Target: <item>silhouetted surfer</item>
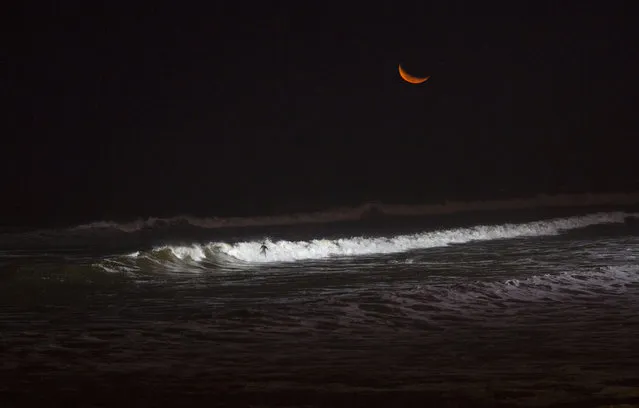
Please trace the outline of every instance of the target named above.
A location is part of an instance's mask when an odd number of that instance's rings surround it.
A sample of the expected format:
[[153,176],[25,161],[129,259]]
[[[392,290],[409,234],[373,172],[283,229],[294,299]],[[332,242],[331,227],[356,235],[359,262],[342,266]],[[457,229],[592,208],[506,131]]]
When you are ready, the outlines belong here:
[[260,249],[261,253],[265,256],[268,249],[268,248],[264,242],[263,242]]

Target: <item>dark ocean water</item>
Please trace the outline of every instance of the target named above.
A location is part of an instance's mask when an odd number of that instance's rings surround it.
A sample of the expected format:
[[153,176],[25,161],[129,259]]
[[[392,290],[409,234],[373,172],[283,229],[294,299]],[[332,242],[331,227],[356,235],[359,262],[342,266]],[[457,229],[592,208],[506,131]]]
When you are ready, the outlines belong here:
[[4,406],[309,406],[562,406],[581,407],[639,403],[639,237],[632,207],[547,212],[467,214],[463,217],[394,218],[351,223],[209,229],[181,224],[144,226],[137,228],[89,227],[52,231],[25,231],[0,234],[0,391]]

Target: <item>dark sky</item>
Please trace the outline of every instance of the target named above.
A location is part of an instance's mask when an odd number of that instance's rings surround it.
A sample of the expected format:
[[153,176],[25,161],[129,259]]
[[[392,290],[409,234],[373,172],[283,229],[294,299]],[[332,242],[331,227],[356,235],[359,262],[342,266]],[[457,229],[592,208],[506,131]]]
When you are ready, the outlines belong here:
[[[248,215],[379,200],[387,202],[421,202],[449,198],[489,198],[502,193],[625,190],[637,185],[637,122],[635,109],[638,86],[637,28],[629,2],[574,2],[570,8],[559,2],[505,2],[491,7],[475,2],[410,2],[394,8],[384,4],[333,7],[296,2],[280,7],[267,3],[214,2],[198,9],[179,4],[118,7],[87,2],[70,5],[14,9],[17,28],[8,57],[9,136],[1,153],[7,192],[2,205],[3,223],[32,223],[193,213],[203,215]],[[432,75],[424,85],[403,83],[396,71],[399,63],[415,75]]]

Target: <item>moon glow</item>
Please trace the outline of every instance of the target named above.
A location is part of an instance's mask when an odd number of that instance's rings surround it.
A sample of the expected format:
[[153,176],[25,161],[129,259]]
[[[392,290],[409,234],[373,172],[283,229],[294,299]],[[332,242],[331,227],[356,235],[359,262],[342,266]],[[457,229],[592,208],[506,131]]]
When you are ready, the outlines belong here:
[[426,81],[430,78],[430,76],[424,77],[416,77],[409,74],[402,68],[400,63],[398,67],[399,73],[402,78],[403,79],[407,82],[414,84],[418,84],[422,83]]

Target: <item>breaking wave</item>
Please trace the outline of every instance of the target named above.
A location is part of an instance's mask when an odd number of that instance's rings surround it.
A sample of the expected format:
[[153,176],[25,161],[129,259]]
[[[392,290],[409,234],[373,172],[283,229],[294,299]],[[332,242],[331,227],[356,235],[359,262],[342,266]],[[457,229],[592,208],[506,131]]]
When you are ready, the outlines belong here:
[[[165,262],[181,262],[195,264],[203,262],[250,264],[281,263],[332,258],[380,255],[459,244],[476,241],[555,235],[564,231],[602,224],[623,223],[629,214],[621,212],[598,213],[585,216],[555,219],[521,224],[481,225],[473,227],[433,231],[407,235],[399,235],[391,237],[366,237],[362,236],[334,239],[324,239],[320,238],[307,241],[270,240],[235,242],[237,243],[214,242],[184,246],[158,246],[149,252],[139,251],[129,254],[126,258],[134,261],[148,259]],[[263,243],[267,248],[266,252],[261,251]]]

